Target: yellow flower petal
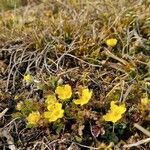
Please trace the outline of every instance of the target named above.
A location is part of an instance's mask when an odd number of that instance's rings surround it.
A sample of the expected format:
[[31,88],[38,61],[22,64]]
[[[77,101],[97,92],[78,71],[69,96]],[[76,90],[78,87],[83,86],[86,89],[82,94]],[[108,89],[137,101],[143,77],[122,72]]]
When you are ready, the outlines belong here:
[[116,105],[114,101],[113,102],[112,100],[110,109],[107,114],[103,116],[103,119],[106,121],[110,121],[114,123],[115,123],[122,118],[122,116],[126,111],[126,109],[125,104],[121,104],[120,106]]
[[48,119],[51,115],[51,112],[50,111],[46,111],[45,113],[44,111],[44,118]]
[[89,101],[91,99],[92,95],[92,91],[91,91],[87,88],[86,88],[82,90],[82,97],[83,99],[87,99]]
[[67,85],[58,86],[55,91],[55,92],[58,96],[59,99],[64,100],[70,99],[72,95],[72,90],[70,85],[69,84],[65,84]]
[[113,112],[111,111],[109,112],[105,115],[103,117],[105,121],[110,121],[114,123],[115,123],[122,118],[122,115],[120,113],[116,112]]
[[45,101],[47,104],[52,104],[57,102],[57,100],[55,95],[51,95],[47,96],[47,97]]
[[58,110],[52,111],[54,112],[50,115],[52,116],[48,118],[49,120],[49,122],[53,122],[60,118],[62,118],[64,115],[64,110],[60,109],[62,110]]
[[82,106],[84,104],[82,99],[78,99],[73,101],[76,105],[80,104]]
[[34,125],[38,124],[39,121],[41,117],[39,112],[37,111],[38,112],[34,112],[30,113],[28,117],[26,118],[29,124],[33,124]]
[[92,91],[91,91],[87,88],[83,88],[81,91],[81,95],[79,99],[75,100],[74,101],[75,104],[80,104],[81,106],[88,103],[92,96]]
[[116,110],[117,112],[117,109],[120,113],[124,113],[126,111],[125,104],[123,104],[119,105],[119,106],[115,104],[115,101],[112,101],[111,104],[111,108],[110,109],[114,111]]
[[51,103],[53,104],[49,104],[47,107],[47,108],[49,111],[53,111],[55,109],[56,111],[56,109],[60,110],[62,108],[62,104],[60,103]]
[[146,98],[142,98],[141,100],[141,104],[146,106],[146,105],[150,104],[150,99]]
[[31,84],[33,82],[33,78],[30,74],[26,74],[26,76],[25,74],[23,79],[27,84]]
[[139,108],[143,114],[146,110],[149,110],[150,104],[150,99],[147,98],[149,97],[146,97],[141,99],[141,103],[139,104]]
[[109,39],[107,39],[106,42],[107,46],[113,47],[116,46],[117,42],[117,39],[113,38]]
[[56,103],[54,104],[48,105],[48,109],[49,111],[44,112],[44,116],[49,122],[53,122],[60,118],[62,118],[64,115],[64,110],[62,108],[62,104],[60,103]]

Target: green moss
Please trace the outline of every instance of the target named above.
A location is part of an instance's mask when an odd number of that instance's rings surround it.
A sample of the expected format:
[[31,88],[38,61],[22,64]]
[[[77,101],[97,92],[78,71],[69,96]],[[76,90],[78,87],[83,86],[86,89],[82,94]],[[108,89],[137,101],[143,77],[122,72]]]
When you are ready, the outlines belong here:
[[21,1],[19,0],[1,0],[0,3],[0,11],[4,11],[17,8],[18,7],[21,5]]

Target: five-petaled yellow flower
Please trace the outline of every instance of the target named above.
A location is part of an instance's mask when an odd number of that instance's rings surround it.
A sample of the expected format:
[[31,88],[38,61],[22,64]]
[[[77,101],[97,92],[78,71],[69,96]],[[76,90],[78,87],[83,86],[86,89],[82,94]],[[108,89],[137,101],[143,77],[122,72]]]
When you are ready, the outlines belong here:
[[119,106],[115,104],[115,101],[113,101],[112,100],[111,105],[109,112],[105,115],[103,117],[105,121],[110,121],[114,123],[115,123],[122,118],[122,116],[126,111],[126,109],[125,104],[123,104],[119,105]]
[[59,86],[56,88],[55,92],[58,96],[59,99],[64,100],[70,99],[72,95],[72,89],[70,85],[68,84],[60,86]]
[[62,104],[57,102],[58,103],[52,104],[47,106],[48,111],[44,112],[44,118],[46,118],[49,122],[53,122],[60,118],[62,118],[64,115],[64,110],[62,108]]
[[37,125],[41,117],[40,113],[38,111],[30,113],[28,117],[26,118],[28,122],[28,124],[35,125]]
[[92,91],[87,88],[82,88],[79,99],[75,100],[74,101],[75,104],[80,104],[81,106],[88,103],[92,96]]
[[31,84],[33,81],[33,77],[29,74],[25,74],[27,75],[24,75],[23,79],[27,84]]
[[112,47],[116,46],[117,42],[117,39],[113,38],[109,38],[111,39],[107,39],[105,43],[107,44],[105,45]]

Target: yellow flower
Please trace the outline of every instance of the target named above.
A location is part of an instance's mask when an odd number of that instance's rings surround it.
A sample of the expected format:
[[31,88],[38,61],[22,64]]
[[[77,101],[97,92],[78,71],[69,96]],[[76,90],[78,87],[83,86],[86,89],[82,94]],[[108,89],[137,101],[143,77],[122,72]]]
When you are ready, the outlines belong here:
[[122,118],[122,116],[126,111],[126,109],[125,104],[121,104],[120,106],[116,105],[114,101],[113,102],[112,100],[111,105],[109,112],[105,115],[103,117],[105,121],[110,121],[114,123],[115,123]]
[[50,104],[52,104],[57,102],[56,96],[54,95],[50,95],[48,96],[47,97],[45,102],[49,105]]
[[75,105],[76,104],[80,104],[81,106],[88,103],[92,96],[92,91],[91,91],[87,88],[82,88],[80,97],[78,98],[80,99],[74,100]]
[[148,110],[150,106],[150,99],[149,99],[146,97],[141,99],[141,103],[139,105],[139,109],[143,112],[146,110]]
[[59,99],[64,100],[70,99],[72,95],[72,90],[70,85],[69,84],[65,84],[67,85],[58,86],[55,91],[55,92],[58,96]]
[[142,98],[141,100],[141,104],[145,106],[149,104],[150,104],[150,99],[146,98]]
[[113,38],[108,39],[106,41],[106,45],[112,47],[116,46],[117,42],[117,39]]
[[33,82],[33,78],[30,74],[26,74],[26,76],[25,74],[23,79],[27,84],[31,84]]
[[41,117],[39,112],[37,111],[38,112],[34,112],[30,113],[28,117],[26,118],[28,122],[28,124],[35,125],[37,125]]
[[48,119],[49,122],[53,122],[60,118],[62,118],[64,115],[64,110],[62,108],[62,104],[60,103],[56,103],[54,104],[48,105],[47,107],[48,111],[44,112],[44,116],[47,120]]

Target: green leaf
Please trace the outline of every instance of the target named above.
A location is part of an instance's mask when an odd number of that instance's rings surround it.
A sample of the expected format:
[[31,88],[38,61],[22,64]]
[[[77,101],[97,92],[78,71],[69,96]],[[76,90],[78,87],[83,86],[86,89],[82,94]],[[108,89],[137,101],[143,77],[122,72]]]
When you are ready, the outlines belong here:
[[77,142],[81,143],[82,142],[82,138],[78,136],[76,136],[74,137]]

